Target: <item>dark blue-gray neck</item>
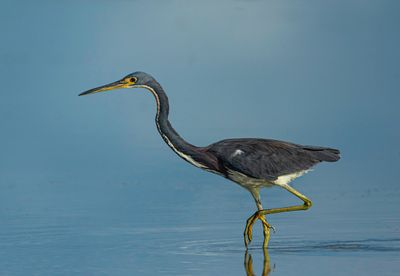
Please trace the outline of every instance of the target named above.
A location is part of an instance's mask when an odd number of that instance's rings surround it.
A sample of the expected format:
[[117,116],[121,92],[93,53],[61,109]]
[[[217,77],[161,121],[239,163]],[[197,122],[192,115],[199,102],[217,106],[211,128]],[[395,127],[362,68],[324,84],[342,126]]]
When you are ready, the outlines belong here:
[[146,88],[153,94],[156,100],[157,106],[156,122],[157,128],[164,141],[169,145],[171,149],[175,151],[180,157],[196,166],[202,167],[201,158],[202,153],[201,149],[189,143],[182,138],[175,130],[172,126],[168,119],[169,111],[169,103],[168,98],[161,85],[154,79],[147,82],[144,86]]

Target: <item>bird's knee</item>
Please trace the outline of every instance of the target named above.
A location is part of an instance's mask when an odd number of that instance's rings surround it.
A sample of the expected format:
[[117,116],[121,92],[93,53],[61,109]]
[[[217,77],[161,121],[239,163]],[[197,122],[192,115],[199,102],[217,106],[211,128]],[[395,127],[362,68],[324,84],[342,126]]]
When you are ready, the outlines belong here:
[[311,208],[312,204],[311,200],[305,200],[304,202],[304,206],[306,210],[310,208]]

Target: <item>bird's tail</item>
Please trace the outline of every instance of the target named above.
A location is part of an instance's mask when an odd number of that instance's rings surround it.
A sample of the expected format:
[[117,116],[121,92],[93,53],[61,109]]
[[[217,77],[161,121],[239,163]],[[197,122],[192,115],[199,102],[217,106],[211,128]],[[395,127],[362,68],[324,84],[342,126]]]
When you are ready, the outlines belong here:
[[308,151],[315,159],[322,161],[331,162],[335,162],[339,160],[340,158],[340,151],[337,149],[322,147],[309,146],[305,146],[304,149]]

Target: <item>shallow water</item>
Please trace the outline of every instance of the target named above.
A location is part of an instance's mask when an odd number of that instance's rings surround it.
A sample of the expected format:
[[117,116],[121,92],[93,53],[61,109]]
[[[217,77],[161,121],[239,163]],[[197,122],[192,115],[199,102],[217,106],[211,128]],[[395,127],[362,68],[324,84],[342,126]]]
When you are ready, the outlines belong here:
[[[182,180],[166,179],[156,195],[158,187],[142,183],[102,184],[98,182],[92,184],[84,183],[73,185],[57,183],[35,185],[31,183],[9,185],[7,189],[3,189],[0,238],[0,264],[2,275],[23,275],[27,273],[35,275],[73,274],[86,275],[129,275],[133,274],[154,275],[205,275],[226,273],[230,275],[262,275],[263,271],[275,275],[292,275],[300,272],[312,275],[351,275],[355,274],[374,275],[397,275],[396,271],[400,261],[399,216],[386,207],[397,204],[398,195],[386,196],[385,204],[381,204],[375,197],[350,196],[337,196],[340,192],[330,194],[305,183],[301,188],[314,198],[314,206],[309,211],[270,216],[269,220],[278,230],[271,234],[270,249],[265,252],[261,249],[262,237],[261,225],[257,223],[254,229],[254,240],[247,252],[241,239],[245,220],[256,208],[249,193],[230,182],[210,174],[193,172],[199,179],[194,181],[193,175],[182,175],[180,179],[187,177],[188,183],[182,186],[174,184]],[[271,206],[281,202],[297,202],[291,195],[278,189],[266,189],[263,193],[264,198],[271,198]],[[366,209],[347,210],[346,201],[362,206]],[[194,187],[203,181],[210,181],[202,186]],[[4,194],[12,195],[13,201],[7,199]],[[13,198],[19,198],[18,206]],[[30,189],[30,193],[23,192]]]
[[[400,188],[398,178],[400,163],[399,94],[398,89],[400,55],[398,1],[240,1],[10,1],[4,0],[0,10],[1,49],[0,56],[1,99],[0,105],[0,275],[263,275],[397,275],[400,264]],[[77,97],[83,91],[118,79],[133,71],[145,71],[155,76],[165,89],[170,99],[171,123],[182,136],[195,145],[206,145],[225,138],[242,137],[262,137],[339,148],[343,157],[338,163],[322,164],[293,183],[294,187],[313,201],[313,207],[307,211],[272,215],[267,219],[277,230],[271,237],[269,251],[263,251],[261,226],[258,221],[254,229],[254,241],[246,252],[242,235],[246,220],[256,209],[250,194],[238,186],[216,175],[200,171],[181,160],[163,143],[154,126],[155,105],[153,96],[141,89],[101,93],[89,97]],[[262,190],[262,200],[264,208],[283,207],[299,203],[294,196],[278,188]]]

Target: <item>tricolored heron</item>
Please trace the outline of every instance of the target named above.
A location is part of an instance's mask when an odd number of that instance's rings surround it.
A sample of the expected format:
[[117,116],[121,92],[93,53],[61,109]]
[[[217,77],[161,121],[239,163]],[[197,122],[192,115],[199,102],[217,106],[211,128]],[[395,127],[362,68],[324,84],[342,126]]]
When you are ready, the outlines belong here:
[[[264,216],[268,214],[302,210],[308,210],[312,205],[312,201],[289,185],[292,180],[302,175],[318,163],[323,161],[334,162],[340,159],[339,150],[331,148],[314,146],[307,146],[276,140],[252,138],[230,139],[220,141],[205,147],[197,147],[184,140],[174,129],[168,120],[169,110],[169,104],[168,97],[159,83],[149,74],[142,72],[134,72],[115,82],[92,89],[80,94],[80,96],[121,88],[144,88],[148,90],[154,95],[157,105],[157,109],[155,121],[158,130],[161,136],[171,149],[182,158],[193,165],[202,169],[222,176],[235,182],[249,191],[254,198],[258,211],[248,218],[244,232],[244,240],[246,248],[252,239],[252,227],[258,218],[262,223],[264,236],[263,248],[267,248],[269,240],[271,227]],[[280,186],[302,200],[304,204],[280,208],[263,209],[259,193],[261,187]]]

